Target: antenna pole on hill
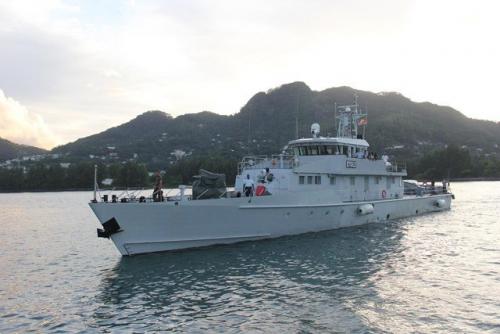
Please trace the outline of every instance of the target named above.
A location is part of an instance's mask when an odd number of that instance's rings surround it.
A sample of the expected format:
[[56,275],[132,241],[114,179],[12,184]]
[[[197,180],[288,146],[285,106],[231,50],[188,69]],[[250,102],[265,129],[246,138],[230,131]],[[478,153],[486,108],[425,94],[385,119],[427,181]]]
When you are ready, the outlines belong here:
[[96,203],[97,201],[97,195],[96,197],[97,191],[97,165],[98,164],[94,165],[94,185],[93,198],[93,202]]
[[297,140],[299,137],[299,129],[298,118],[296,115],[295,122],[296,127],[295,131],[296,129],[295,133],[296,131],[296,136],[295,136]]

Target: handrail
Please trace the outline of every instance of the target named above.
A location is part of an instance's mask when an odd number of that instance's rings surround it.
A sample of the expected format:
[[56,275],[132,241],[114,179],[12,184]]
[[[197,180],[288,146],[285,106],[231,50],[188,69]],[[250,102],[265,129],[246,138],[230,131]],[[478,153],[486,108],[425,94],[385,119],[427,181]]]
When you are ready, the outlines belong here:
[[390,172],[402,172],[407,170],[407,167],[405,162],[401,162],[395,161],[396,162],[392,162],[391,165],[386,166],[386,170]]
[[266,167],[276,169],[289,169],[294,167],[294,160],[295,156],[288,154],[280,154],[276,155],[269,155],[271,156],[264,155],[260,155],[244,156],[238,164],[238,173],[240,174],[243,169],[262,169]]

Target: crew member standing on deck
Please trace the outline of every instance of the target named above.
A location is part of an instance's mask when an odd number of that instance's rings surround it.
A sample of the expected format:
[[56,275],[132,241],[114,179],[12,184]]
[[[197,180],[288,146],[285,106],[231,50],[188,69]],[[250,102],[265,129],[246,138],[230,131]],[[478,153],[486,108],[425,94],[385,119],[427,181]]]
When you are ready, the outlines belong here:
[[163,201],[162,181],[162,178],[160,172],[157,172],[155,178],[155,182],[153,194],[153,201],[158,202]]
[[253,196],[254,188],[255,188],[254,181],[250,179],[250,175],[248,173],[247,175],[247,179],[244,181],[243,186],[243,192],[244,192],[246,197],[250,197]]
[[267,166],[265,169],[265,181],[268,183],[272,182],[274,178],[274,175],[271,173],[269,168]]

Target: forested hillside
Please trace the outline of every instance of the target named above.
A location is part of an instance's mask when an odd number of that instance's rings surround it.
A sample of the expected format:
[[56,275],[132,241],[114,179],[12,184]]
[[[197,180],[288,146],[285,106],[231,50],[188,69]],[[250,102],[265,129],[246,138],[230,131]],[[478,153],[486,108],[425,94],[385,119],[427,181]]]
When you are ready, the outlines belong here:
[[249,153],[263,154],[277,152],[290,140],[296,137],[296,123],[298,127],[299,137],[308,136],[310,125],[314,122],[320,123],[323,136],[334,135],[334,104],[348,104],[353,102],[354,94],[358,95],[359,104],[369,115],[366,136],[374,150],[406,159],[421,156],[430,150],[451,144],[487,154],[496,155],[500,152],[498,148],[500,141],[500,125],[493,122],[469,119],[454,109],[429,103],[416,103],[397,93],[373,93],[345,87],[333,88],[316,92],[300,81],[254,95],[234,116],[224,116],[209,112],[204,112],[173,117],[161,111],[149,111],[122,125],[53,149],[57,153],[65,153],[68,159],[88,159],[93,156],[122,160],[133,159],[155,167],[161,167],[184,156],[200,156],[215,155],[234,158]]
[[[4,168],[0,168],[0,191],[82,189],[92,185],[93,164],[99,165],[99,180],[112,179],[112,187],[151,186],[149,173],[159,170],[165,171],[164,180],[169,187],[189,183],[200,168],[226,173],[228,185],[234,182],[237,163],[243,155],[278,153],[289,140],[299,137],[310,137],[310,124],[320,122],[322,136],[335,136],[334,105],[352,104],[356,93],[360,107],[369,113],[366,135],[372,151],[388,155],[393,159],[407,161],[409,178],[428,179],[483,177],[500,178],[500,125],[493,122],[470,119],[454,109],[429,103],[416,103],[398,93],[374,93],[342,87],[315,92],[302,82],[296,82],[263,92],[256,93],[235,115],[225,116],[206,111],[173,117],[163,111],[149,111],[122,125],[53,149],[50,153],[26,159],[17,159],[3,163]],[[0,151],[7,159],[41,153],[45,151],[0,140]]]
[[42,154],[47,152],[46,150],[39,148],[31,146],[16,144],[4,139],[0,138],[0,161],[16,158],[28,155],[38,154]]

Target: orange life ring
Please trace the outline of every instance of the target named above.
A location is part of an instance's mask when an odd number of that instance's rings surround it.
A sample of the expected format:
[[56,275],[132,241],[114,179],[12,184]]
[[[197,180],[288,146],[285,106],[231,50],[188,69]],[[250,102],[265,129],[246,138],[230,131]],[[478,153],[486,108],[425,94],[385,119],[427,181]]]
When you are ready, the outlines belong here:
[[382,194],[381,192],[382,198],[384,198],[385,199],[387,195],[387,194],[386,190],[382,190]]
[[276,162],[275,158],[274,160],[273,158],[271,162],[273,166],[275,166],[277,162]]

